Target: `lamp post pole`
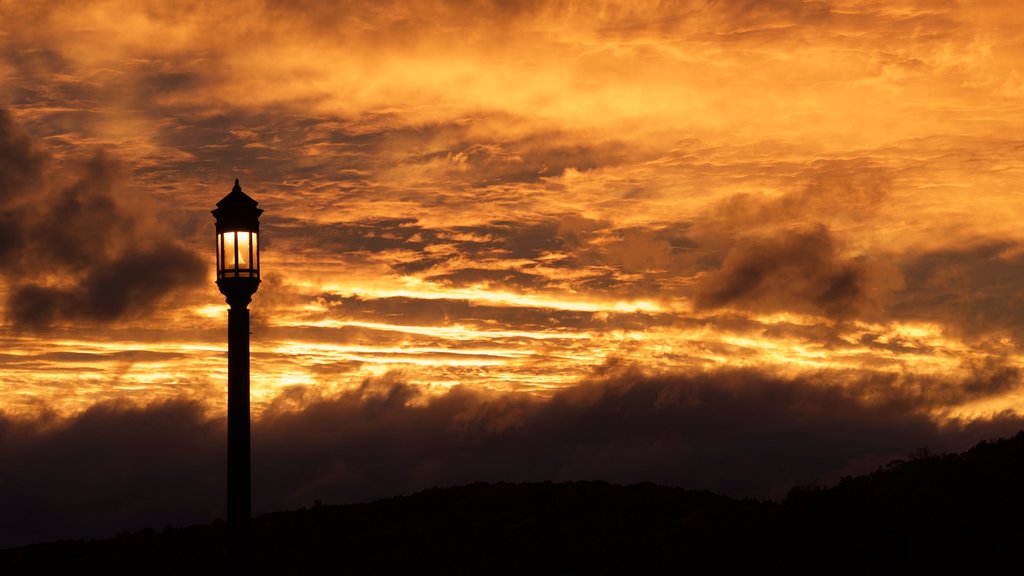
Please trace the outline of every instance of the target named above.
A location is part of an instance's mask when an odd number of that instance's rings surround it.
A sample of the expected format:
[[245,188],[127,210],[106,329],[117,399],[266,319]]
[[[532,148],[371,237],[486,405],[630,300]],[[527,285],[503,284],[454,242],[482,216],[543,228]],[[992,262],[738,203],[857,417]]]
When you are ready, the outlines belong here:
[[247,565],[249,553],[249,525],[251,514],[251,459],[250,406],[249,395],[250,391],[249,318],[248,302],[232,302],[228,299],[230,306],[228,313],[228,412],[227,435],[228,452],[227,463],[227,521],[229,533],[229,560],[234,574],[248,574]]
[[250,385],[249,324],[249,304],[260,283],[260,264],[258,234],[259,216],[263,211],[256,207],[258,203],[244,193],[236,178],[233,190],[220,201],[212,212],[216,221],[217,283],[229,306],[228,317],[227,521],[229,536],[229,573],[239,575],[248,574],[251,503]]

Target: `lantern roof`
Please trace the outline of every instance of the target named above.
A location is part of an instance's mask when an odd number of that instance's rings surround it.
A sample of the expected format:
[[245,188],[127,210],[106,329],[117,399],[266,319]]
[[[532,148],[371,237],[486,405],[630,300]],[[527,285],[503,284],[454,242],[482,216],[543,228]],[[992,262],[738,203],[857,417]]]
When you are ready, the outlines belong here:
[[238,180],[236,177],[233,189],[223,198],[216,204],[219,209],[253,209],[257,207],[258,202],[253,199],[242,191]]
[[216,204],[217,208],[212,212],[218,222],[218,226],[222,225],[231,226],[240,225],[250,227],[258,226],[258,219],[263,210],[256,207],[258,202],[243,192],[237,178],[235,182],[233,189]]

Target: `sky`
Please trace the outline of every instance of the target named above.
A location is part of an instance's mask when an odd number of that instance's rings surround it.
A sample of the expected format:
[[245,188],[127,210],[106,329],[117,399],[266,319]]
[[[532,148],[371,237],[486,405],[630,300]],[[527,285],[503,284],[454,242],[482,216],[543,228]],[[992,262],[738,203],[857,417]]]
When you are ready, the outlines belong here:
[[472,481],[603,480],[650,481],[743,497],[780,498],[793,486],[828,483],[922,450],[954,451],[1023,427],[1024,143],[1024,17],[1013,1],[626,1],[196,2],[0,2],[0,547],[59,537],[105,536],[124,529],[210,521],[223,513],[227,306],[214,284],[213,209],[237,179],[260,205],[263,281],[251,304],[254,512],[361,501]]

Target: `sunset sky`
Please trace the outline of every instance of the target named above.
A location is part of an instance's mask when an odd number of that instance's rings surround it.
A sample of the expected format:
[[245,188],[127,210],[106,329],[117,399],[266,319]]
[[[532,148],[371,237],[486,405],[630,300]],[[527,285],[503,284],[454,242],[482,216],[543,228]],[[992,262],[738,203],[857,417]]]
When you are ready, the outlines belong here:
[[[1016,2],[709,0],[670,2],[299,2],[0,2],[0,494],[0,545],[177,522],[206,522],[222,514],[223,418],[226,407],[226,304],[214,283],[213,208],[235,182],[260,203],[263,282],[251,305],[255,512],[361,500],[472,480],[647,480],[739,496],[780,497],[792,485],[831,482],[925,448],[950,451],[1022,428],[1024,344],[1024,16]],[[34,532],[17,529],[11,513],[49,519]],[[159,505],[132,490],[159,485]]]

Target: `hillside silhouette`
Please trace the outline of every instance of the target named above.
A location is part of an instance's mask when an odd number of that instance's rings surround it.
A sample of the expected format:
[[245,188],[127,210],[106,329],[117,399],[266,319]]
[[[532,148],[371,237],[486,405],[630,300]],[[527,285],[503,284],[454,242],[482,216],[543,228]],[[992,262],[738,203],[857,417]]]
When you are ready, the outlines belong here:
[[[339,506],[317,505],[309,509],[263,515],[253,521],[253,574],[378,574],[385,573],[512,574],[741,573],[768,568],[793,573],[884,574],[902,570],[967,569],[973,572],[1013,560],[1024,533],[1024,431],[1009,439],[982,443],[961,454],[933,455],[922,452],[863,476],[846,478],[832,488],[796,488],[781,502],[738,500],[710,493],[644,484],[621,486],[600,482],[484,484],[434,489],[371,503]],[[99,541],[61,541],[0,551],[0,574],[104,573],[211,574],[225,572],[225,524],[217,522],[209,525],[142,531]]]

